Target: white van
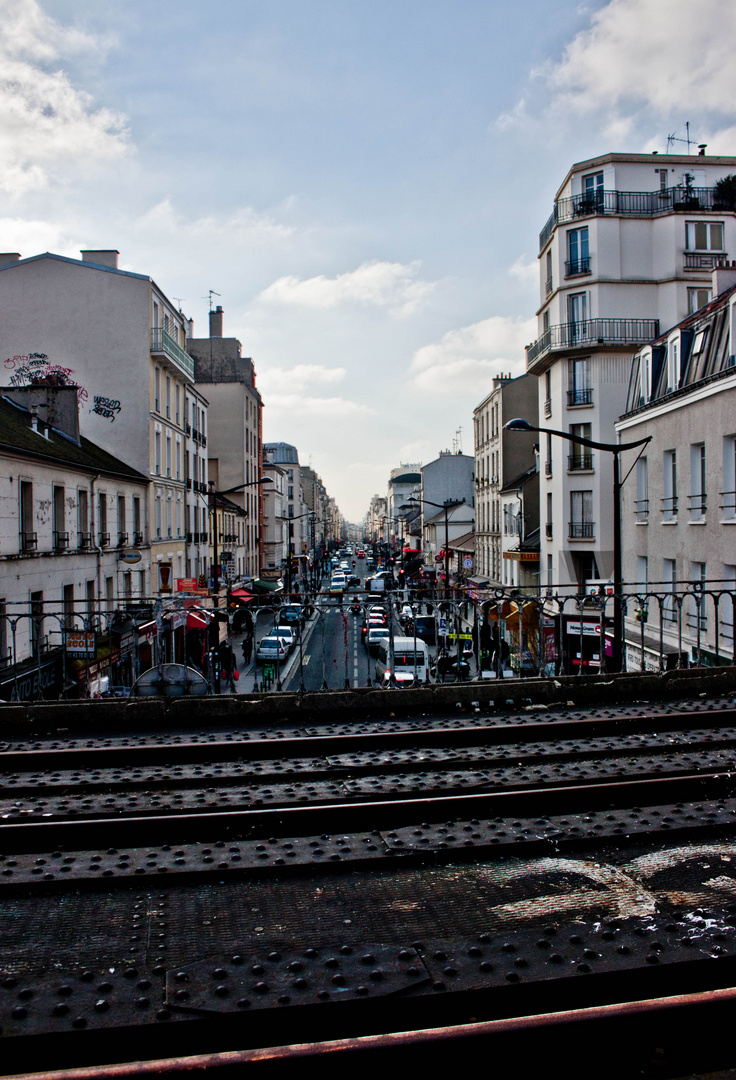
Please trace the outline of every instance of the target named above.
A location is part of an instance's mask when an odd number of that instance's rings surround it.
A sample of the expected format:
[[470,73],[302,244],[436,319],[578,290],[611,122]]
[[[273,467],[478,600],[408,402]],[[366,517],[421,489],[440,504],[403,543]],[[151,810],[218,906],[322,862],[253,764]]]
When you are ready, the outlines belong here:
[[[429,650],[427,644],[419,638],[409,637],[394,637],[393,646],[393,675],[396,686],[422,686],[428,681],[429,661]],[[383,686],[389,686],[391,673],[389,661],[390,643],[388,637],[379,644],[376,666],[376,681]]]

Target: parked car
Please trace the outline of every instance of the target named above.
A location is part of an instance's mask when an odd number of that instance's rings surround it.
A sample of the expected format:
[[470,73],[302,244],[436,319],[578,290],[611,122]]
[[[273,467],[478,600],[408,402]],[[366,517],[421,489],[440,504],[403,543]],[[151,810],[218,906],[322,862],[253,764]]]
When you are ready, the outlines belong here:
[[305,621],[305,615],[303,607],[298,603],[282,609],[280,613],[280,619],[282,624],[291,626],[299,630]]
[[276,636],[285,642],[285,643],[289,652],[296,646],[297,637],[292,626],[286,625],[279,625],[273,629],[272,636]]
[[435,644],[436,640],[436,623],[435,616],[417,615],[414,619],[416,631],[416,636],[421,638],[429,645]]
[[257,662],[276,661],[281,662],[285,661],[287,654],[287,647],[284,641],[280,637],[273,635],[261,639],[256,648],[255,658]]
[[380,643],[383,639],[388,637],[390,632],[388,627],[384,626],[373,626],[367,628],[367,631],[363,639],[364,645],[369,653],[374,655],[377,653]]

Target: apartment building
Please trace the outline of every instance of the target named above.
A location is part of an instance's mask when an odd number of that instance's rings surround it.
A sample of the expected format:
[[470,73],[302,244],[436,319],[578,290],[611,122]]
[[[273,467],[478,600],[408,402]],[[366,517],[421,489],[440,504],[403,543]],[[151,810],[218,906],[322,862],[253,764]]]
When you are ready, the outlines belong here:
[[627,668],[636,669],[642,666],[659,670],[661,639],[666,663],[734,663],[734,601],[736,597],[736,299],[736,262],[713,272],[712,300],[639,351],[633,361],[626,410],[615,427],[621,443],[651,437],[648,446],[622,454],[624,471],[634,470],[622,493],[622,541],[624,578],[640,597],[625,624]]
[[504,568],[502,556],[504,532],[501,499],[501,491],[516,478],[524,474],[535,466],[534,448],[540,438],[536,432],[524,433],[504,431],[504,425],[509,419],[522,418],[536,425],[538,401],[537,379],[531,374],[512,379],[510,375],[500,374],[493,379],[493,388],[473,411],[474,424],[476,525],[475,562],[473,577],[478,582],[485,580],[500,586],[508,576],[509,568]]
[[116,250],[84,250],[79,260],[48,253],[22,259],[18,253],[0,254],[0,352],[8,386],[30,385],[47,377],[78,387],[80,432],[93,443],[150,478],[146,516],[150,526],[152,576],[149,585],[153,594],[166,595],[176,590],[175,580],[184,577],[188,560],[206,558],[206,544],[187,544],[185,525],[186,488],[184,466],[185,428],[184,407],[187,391],[194,383],[194,363],[184,347],[192,326],[149,276],[119,269]]
[[[527,348],[527,372],[538,378],[539,425],[603,442],[614,442],[614,423],[625,408],[633,354],[711,299],[711,268],[723,264],[736,244],[736,215],[726,179],[736,171],[736,158],[698,155],[606,154],[573,165],[557,191],[553,210],[539,237],[540,293],[537,340]],[[542,434],[540,495],[544,525],[541,541],[542,579],[547,586],[581,588],[588,579],[610,579],[613,569],[612,457],[604,452],[590,452],[563,439]]]
[[22,700],[84,693],[90,664],[96,664],[99,672],[125,666],[128,685],[135,674],[136,633],[114,634],[124,610],[135,609],[150,587],[150,548],[145,516],[149,479],[80,435],[76,387],[37,384],[6,389],[0,400],[0,700]]
[[209,338],[187,338],[187,350],[194,359],[194,372],[197,391],[206,397],[209,433],[200,447],[207,447],[208,471],[217,491],[224,492],[244,510],[246,516],[244,577],[258,578],[262,559],[262,506],[259,480],[262,474],[263,457],[262,414],[263,402],[256,385],[256,374],[252,359],[242,356],[242,346],[238,339],[223,336],[223,308],[219,306],[209,314]]

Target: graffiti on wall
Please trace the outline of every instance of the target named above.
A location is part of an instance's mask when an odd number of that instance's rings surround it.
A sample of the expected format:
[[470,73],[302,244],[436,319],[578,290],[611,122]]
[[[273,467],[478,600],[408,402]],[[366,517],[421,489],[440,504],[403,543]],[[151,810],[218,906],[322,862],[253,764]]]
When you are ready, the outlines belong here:
[[85,387],[78,386],[74,377],[74,369],[52,364],[47,354],[33,352],[26,355],[18,355],[6,358],[3,365],[6,370],[13,371],[9,381],[12,386],[22,386],[38,384],[55,385],[77,385],[77,395],[80,405],[88,401],[88,393]]
[[94,405],[91,411],[113,422],[121,409],[121,404],[119,400],[110,398],[103,396],[96,395],[94,398]]

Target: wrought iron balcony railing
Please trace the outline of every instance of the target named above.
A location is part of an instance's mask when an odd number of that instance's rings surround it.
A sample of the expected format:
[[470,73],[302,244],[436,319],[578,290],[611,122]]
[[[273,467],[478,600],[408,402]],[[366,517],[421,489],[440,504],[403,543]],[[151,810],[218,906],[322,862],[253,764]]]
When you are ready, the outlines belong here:
[[593,469],[593,455],[590,453],[578,453],[569,455],[568,460],[568,471],[587,471]]
[[527,348],[527,368],[552,349],[589,349],[599,345],[641,345],[646,344],[659,336],[659,321],[655,319],[600,318],[551,326],[540,338]]
[[591,405],[593,402],[593,392],[592,388],[578,388],[567,391],[567,403],[569,407],[572,406]]
[[594,538],[594,523],[589,521],[569,521],[569,531],[568,535],[569,539],[590,539]]
[[590,257],[584,257],[576,260],[566,261],[565,266],[565,276],[568,277],[591,273]]
[[184,373],[193,379],[194,371],[194,360],[174,339],[167,331],[159,327],[151,329],[151,350],[153,354],[163,355],[176,364]]
[[718,267],[722,267],[728,265],[728,255],[725,253],[690,253],[686,252],[684,256],[684,270],[711,270]]

